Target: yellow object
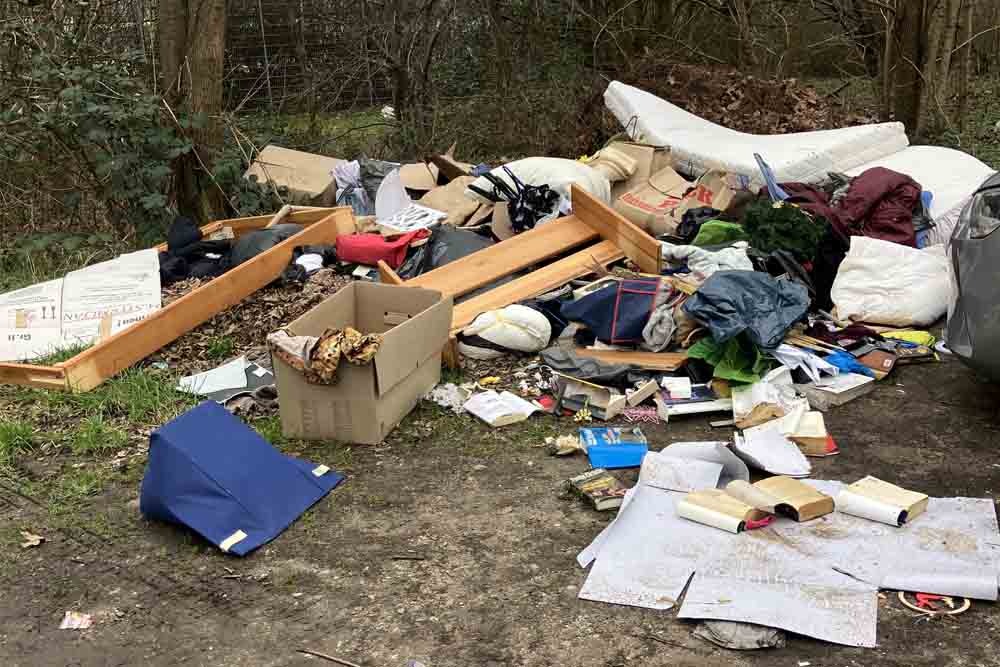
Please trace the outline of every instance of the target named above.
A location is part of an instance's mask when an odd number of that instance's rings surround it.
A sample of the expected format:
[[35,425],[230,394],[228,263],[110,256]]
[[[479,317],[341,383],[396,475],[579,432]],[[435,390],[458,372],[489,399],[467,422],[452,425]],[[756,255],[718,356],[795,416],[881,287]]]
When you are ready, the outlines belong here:
[[901,329],[897,330],[892,330],[882,333],[883,337],[894,339],[901,340],[923,346],[932,347],[936,341],[936,337],[926,331],[907,329]]
[[478,383],[481,387],[491,386],[500,383],[500,378],[496,376],[489,376],[479,380]]

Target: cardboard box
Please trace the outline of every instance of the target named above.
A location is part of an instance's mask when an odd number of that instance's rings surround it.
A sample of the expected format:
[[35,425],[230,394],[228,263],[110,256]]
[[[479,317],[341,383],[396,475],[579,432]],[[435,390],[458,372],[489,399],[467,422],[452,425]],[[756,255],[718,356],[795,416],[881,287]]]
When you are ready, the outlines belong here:
[[292,335],[320,335],[327,329],[351,326],[363,333],[383,333],[384,339],[372,363],[360,366],[342,360],[338,368],[338,382],[333,385],[309,384],[301,374],[276,357],[273,362],[277,381],[282,429],[285,436],[313,440],[329,439],[352,443],[373,444],[380,442],[416,405],[419,400],[440,381],[441,350],[447,342],[452,318],[452,297],[427,289],[360,282],[353,282],[287,326]]
[[666,226],[665,222],[670,211],[677,207],[693,184],[669,167],[665,167],[646,179],[638,186],[628,191],[614,201],[614,210],[635,224],[655,235],[662,232],[658,231]]
[[634,223],[642,227],[654,236],[662,234],[674,234],[682,221],[684,213],[689,209],[708,206],[721,210],[727,208],[732,201],[735,193],[725,173],[717,171],[706,172],[693,183],[688,181],[670,167],[665,167],[648,178],[645,182],[623,194],[614,201],[614,209]]
[[646,144],[630,142],[613,142],[607,147],[617,149],[635,159],[637,164],[635,172],[627,179],[612,184],[612,202],[624,194],[646,183],[651,176],[670,166],[671,153],[669,147],[655,146]]
[[288,189],[287,203],[301,205],[334,206],[336,199],[336,181],[333,175],[333,168],[345,160],[298,151],[277,146],[269,145],[264,148],[244,175],[244,179],[255,175],[258,182],[265,185],[269,182]]

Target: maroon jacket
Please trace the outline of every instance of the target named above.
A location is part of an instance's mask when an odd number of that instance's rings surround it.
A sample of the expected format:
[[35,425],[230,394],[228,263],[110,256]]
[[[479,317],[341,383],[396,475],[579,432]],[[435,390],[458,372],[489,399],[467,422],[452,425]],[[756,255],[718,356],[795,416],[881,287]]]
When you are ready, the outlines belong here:
[[908,176],[882,167],[874,167],[863,172],[853,179],[846,194],[835,207],[830,205],[828,195],[818,188],[800,183],[782,183],[781,187],[805,210],[828,219],[833,227],[845,241],[851,236],[866,236],[893,242],[916,248],[916,237],[912,221],[914,209],[920,198],[921,186]]

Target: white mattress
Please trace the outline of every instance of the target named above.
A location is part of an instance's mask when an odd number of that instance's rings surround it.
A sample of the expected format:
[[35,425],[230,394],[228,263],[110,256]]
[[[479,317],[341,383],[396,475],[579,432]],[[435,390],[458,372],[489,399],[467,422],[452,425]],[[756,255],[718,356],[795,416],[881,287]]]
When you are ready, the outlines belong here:
[[958,219],[960,212],[976,189],[990,176],[994,173],[993,169],[973,156],[958,150],[933,146],[911,146],[903,150],[848,170],[846,174],[854,176],[871,167],[883,167],[908,175],[933,195],[930,214],[937,225],[928,232],[928,244],[947,244]]
[[909,145],[902,123],[884,123],[830,130],[779,135],[754,135],[731,130],[696,116],[654,95],[616,81],[609,85],[604,96],[606,106],[628,131],[633,140],[671,147],[673,165],[680,171],[697,176],[712,168],[747,177],[748,187],[755,189],[764,184],[753,155],[758,152],[773,170],[778,182],[794,181],[812,183],[825,179],[830,171],[844,172],[902,150]]

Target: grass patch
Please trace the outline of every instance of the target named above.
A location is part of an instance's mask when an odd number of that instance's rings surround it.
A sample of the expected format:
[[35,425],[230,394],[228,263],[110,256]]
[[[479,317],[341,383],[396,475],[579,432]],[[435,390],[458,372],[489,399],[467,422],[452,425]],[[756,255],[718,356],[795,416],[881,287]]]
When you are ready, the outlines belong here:
[[35,443],[35,431],[31,424],[20,420],[2,420],[0,424],[0,467],[10,466],[18,455],[31,450]]
[[132,426],[158,426],[198,403],[197,397],[174,390],[176,382],[174,376],[169,373],[152,368],[133,368],[127,369],[90,392],[75,394],[48,392],[46,397],[53,408],[83,411],[85,417],[100,417],[106,419],[124,419]]
[[74,454],[88,454],[119,450],[126,444],[127,438],[125,433],[109,425],[102,414],[97,414],[84,419],[78,430],[74,435],[70,443],[70,448]]
[[206,350],[206,356],[211,359],[221,360],[233,355],[235,351],[235,342],[230,336],[225,336],[213,339]]
[[79,508],[73,506],[85,499],[95,495],[103,489],[105,478],[96,471],[83,469],[74,469],[60,477],[57,483],[52,490],[50,502],[53,511],[72,511]]
[[29,363],[40,365],[53,365],[67,361],[73,357],[92,347],[93,343],[78,343],[72,344],[65,347],[55,349],[51,353],[32,359]]

